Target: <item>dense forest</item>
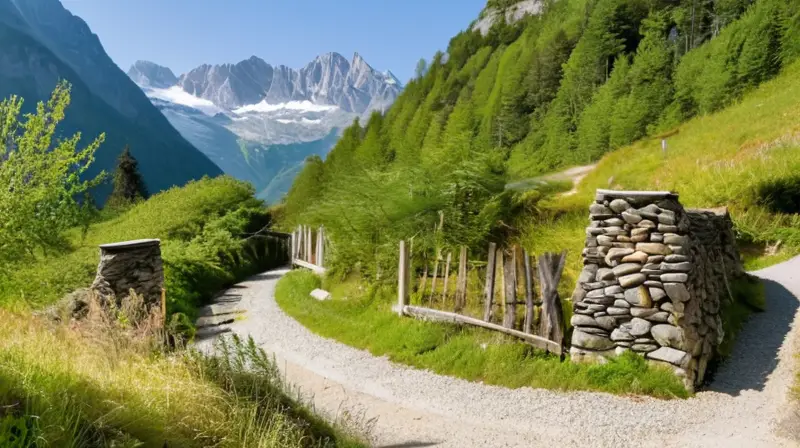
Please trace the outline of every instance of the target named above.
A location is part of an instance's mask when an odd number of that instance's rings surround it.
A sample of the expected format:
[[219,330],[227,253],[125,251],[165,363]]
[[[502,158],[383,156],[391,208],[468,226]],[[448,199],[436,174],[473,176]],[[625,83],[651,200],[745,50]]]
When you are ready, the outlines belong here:
[[[417,75],[385,116],[375,112],[366,123],[355,121],[326,159],[309,158],[285,200],[283,218],[286,228],[298,224],[325,224],[334,242],[333,265],[344,272],[358,269],[366,277],[394,268],[397,240],[413,238],[417,251],[466,244],[479,251],[487,240],[500,240],[514,235],[513,218],[534,208],[543,191],[515,192],[506,188],[507,182],[532,177],[568,166],[592,162],[607,152],[642,138],[667,132],[694,116],[714,112],[736,101],[746,92],[777,74],[800,53],[800,2],[792,0],[546,0],[543,13],[513,23],[495,23],[487,35],[469,29],[451,39],[446,53],[437,53],[428,64],[419,64]],[[501,9],[515,2],[494,0],[488,6]]]

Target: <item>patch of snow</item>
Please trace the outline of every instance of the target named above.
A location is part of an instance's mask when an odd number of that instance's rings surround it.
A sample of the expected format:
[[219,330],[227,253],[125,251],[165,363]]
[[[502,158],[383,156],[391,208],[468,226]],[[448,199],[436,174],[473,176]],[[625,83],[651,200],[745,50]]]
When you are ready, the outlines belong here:
[[338,108],[338,106],[315,104],[307,100],[301,101],[292,101],[284,103],[274,104],[270,104],[265,101],[256,104],[244,106],[233,111],[235,114],[245,114],[251,112],[271,112],[285,110],[308,112],[325,112],[334,110]]
[[185,91],[180,86],[173,86],[165,89],[159,88],[148,88],[144,90],[148,97],[157,99],[193,108],[198,110],[209,116],[213,116],[219,113],[225,113],[224,109],[220,108],[210,101],[202,98],[197,97]]

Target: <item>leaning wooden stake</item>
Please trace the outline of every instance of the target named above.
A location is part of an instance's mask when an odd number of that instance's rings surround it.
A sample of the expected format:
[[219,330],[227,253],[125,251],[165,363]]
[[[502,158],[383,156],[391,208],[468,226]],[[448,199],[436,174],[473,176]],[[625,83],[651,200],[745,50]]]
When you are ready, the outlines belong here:
[[483,321],[483,320],[470,317],[455,313],[412,306],[405,306],[403,314],[427,320],[452,323],[456,323],[472,325],[496,331],[519,338],[536,347],[558,355],[562,354],[562,349],[561,345],[538,336],[524,333],[517,330],[505,328],[499,325]]
[[466,304],[467,270],[467,250],[466,246],[461,246],[459,261],[459,267],[456,287],[455,310],[457,312],[462,311]]
[[448,287],[449,279],[450,267],[452,259],[452,253],[448,252],[446,260],[446,263],[444,275],[444,282],[442,296],[442,306],[445,305]]
[[540,322],[539,335],[557,343],[562,344],[564,335],[563,322],[563,312],[557,288],[561,277],[566,259],[566,250],[560,254],[545,253],[539,260],[539,267],[540,285],[542,292],[542,304]]
[[505,301],[505,309],[503,322],[503,326],[507,328],[513,329],[516,321],[516,288],[517,284],[516,279],[517,275],[516,270],[516,250],[512,247],[510,256],[506,255],[504,262],[504,279]]
[[165,288],[161,288],[161,313],[164,327],[166,328],[167,321],[166,310],[166,290]]
[[434,268],[432,281],[431,290],[428,300],[429,305],[432,304],[433,297],[435,293],[436,289],[436,285],[438,276],[438,271],[440,262],[441,254],[438,252],[436,258],[434,262]]
[[523,331],[528,334],[532,334],[532,327],[534,315],[534,290],[533,279],[531,269],[531,257],[526,250],[523,253],[525,285],[526,303],[526,310]]
[[408,259],[408,252],[405,241],[400,241],[399,246],[398,284],[398,307],[397,312],[402,317],[404,308],[408,303],[408,284],[409,274],[408,270],[409,266]]
[[426,290],[428,274],[428,265],[427,260],[424,260],[424,269],[419,294],[420,299],[420,303],[422,302]]
[[492,308],[494,299],[495,279],[496,246],[496,243],[489,243],[485,289],[484,292],[484,321],[489,322],[491,321],[492,313]]

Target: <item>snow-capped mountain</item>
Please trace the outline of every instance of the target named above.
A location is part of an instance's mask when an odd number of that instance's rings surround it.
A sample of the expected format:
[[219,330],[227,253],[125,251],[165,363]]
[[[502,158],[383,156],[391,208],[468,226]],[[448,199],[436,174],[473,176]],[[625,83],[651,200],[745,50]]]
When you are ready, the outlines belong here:
[[293,101],[308,101],[315,104],[336,106],[347,112],[362,114],[371,110],[379,110],[394,101],[401,88],[400,83],[390,72],[382,73],[370,67],[359,54],[355,53],[351,62],[336,52],[318,56],[303,68],[297,70],[281,65],[274,67],[255,56],[235,64],[210,65],[205,64],[181,76],[177,83],[183,90],[197,97],[206,99],[223,108],[234,109],[263,102],[267,104],[278,104]]
[[401,82],[390,72],[381,72],[372,68],[357,52],[350,62],[337,52],[318,56],[303,68],[293,69],[282,65],[273,66],[255,56],[235,64],[202,65],[176,78],[170,69],[148,61],[137,61],[127,73],[183,136],[202,151],[227,173],[253,183],[264,200],[277,201],[287,190],[306,157],[313,154],[325,156],[335,143],[339,131],[351,124],[355,118],[366,118],[374,111],[385,111],[394,101],[402,89]]

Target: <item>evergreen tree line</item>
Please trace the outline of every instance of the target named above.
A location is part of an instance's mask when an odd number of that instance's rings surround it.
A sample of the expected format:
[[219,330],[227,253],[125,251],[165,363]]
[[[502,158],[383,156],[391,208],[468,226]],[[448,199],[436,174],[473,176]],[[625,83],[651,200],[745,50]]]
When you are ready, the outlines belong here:
[[[358,121],[348,128],[325,161],[313,156],[294,182],[285,202],[285,224],[324,224],[334,240],[333,264],[347,270],[358,268],[367,276],[394,269],[397,240],[414,238],[415,251],[430,253],[465,243],[480,251],[487,239],[506,239],[515,211],[522,206],[535,205],[536,194],[515,195],[505,189],[506,181],[533,176],[564,166],[592,162],[607,152],[645,136],[666,131],[695,115],[713,112],[737,100],[745,92],[777,74],[783,66],[795,59],[800,51],[800,0],[562,0],[546,2],[544,13],[513,24],[496,23],[486,36],[467,30],[452,38],[446,53],[437,53],[428,64],[419,63],[416,75],[385,116],[375,112],[364,125]],[[508,2],[494,2],[504,8]]]

